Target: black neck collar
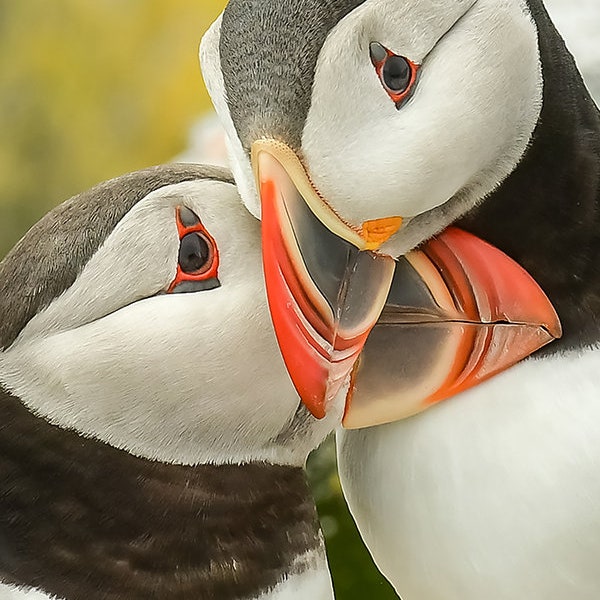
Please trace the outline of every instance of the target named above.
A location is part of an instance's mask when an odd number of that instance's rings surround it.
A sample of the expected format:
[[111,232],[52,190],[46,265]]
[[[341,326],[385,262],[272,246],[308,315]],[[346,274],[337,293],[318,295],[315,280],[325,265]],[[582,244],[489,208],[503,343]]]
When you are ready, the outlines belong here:
[[522,265],[536,280],[551,299],[560,317],[564,332],[563,339],[550,345],[543,351],[548,353],[591,345],[600,341],[600,114],[586,89],[576,65],[539,0],[528,0],[538,28],[544,82],[543,107],[531,144],[522,161],[501,187],[458,224],[500,248]]
[[34,587],[70,600],[226,599],[256,597],[296,569],[299,555],[321,547],[315,508],[302,469],[268,464],[179,466],[148,461],[52,425],[30,413],[18,399],[0,390],[0,581]]

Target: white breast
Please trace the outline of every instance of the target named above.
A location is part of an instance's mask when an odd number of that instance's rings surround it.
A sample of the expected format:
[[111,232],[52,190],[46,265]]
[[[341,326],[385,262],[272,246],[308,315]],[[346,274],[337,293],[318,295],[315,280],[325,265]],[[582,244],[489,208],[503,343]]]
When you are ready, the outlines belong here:
[[260,595],[256,600],[333,600],[334,596],[330,573],[326,561],[325,550],[324,546],[299,558],[299,561],[305,564],[305,570],[301,573],[288,576],[271,590]]
[[[317,600],[333,600],[334,596],[330,575],[324,555],[324,548],[321,548],[302,557],[302,561],[307,563],[307,570],[299,574],[292,575],[283,580],[271,590],[249,600],[302,600],[306,599]],[[0,600],[63,600],[55,596],[51,596],[41,591],[33,589],[18,588],[0,583]]]
[[55,598],[37,590],[27,589],[10,586],[0,583],[0,598],[3,600],[49,600]]
[[600,422],[600,349],[537,360],[531,359],[480,386],[406,421],[367,430],[342,432],[337,436],[342,486],[360,530],[377,563],[405,600],[494,600],[522,598],[551,600],[569,598],[597,600],[600,595]]

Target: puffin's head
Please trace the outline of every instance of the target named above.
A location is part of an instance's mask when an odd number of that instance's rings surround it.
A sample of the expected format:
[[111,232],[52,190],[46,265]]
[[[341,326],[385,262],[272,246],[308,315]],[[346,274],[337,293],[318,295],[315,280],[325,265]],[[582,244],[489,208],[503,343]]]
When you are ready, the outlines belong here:
[[339,420],[341,409],[319,422],[300,404],[281,359],[269,319],[262,277],[258,222],[244,209],[228,172],[206,167],[175,165],[145,170],[108,181],[66,202],[37,223],[0,264],[0,384],[40,416],[57,425],[78,431],[147,458],[188,464],[253,460],[300,464]]
[[411,3],[394,0],[285,0],[281,2],[231,0],[221,17],[203,39],[201,54],[203,72],[217,109],[227,127],[236,177],[244,201],[253,214],[260,215],[260,201],[254,184],[251,159],[261,182],[264,178],[263,154],[275,155],[287,171],[295,169],[294,152],[320,197],[349,229],[345,237],[366,232],[364,224],[374,220],[403,218],[400,228],[390,227],[382,250],[398,256],[441,229],[495,188],[516,166],[524,152],[540,113],[542,88],[536,28],[525,0],[419,0]]
[[[263,240],[267,286],[275,324],[288,366],[296,361],[300,344],[284,348],[292,329],[300,330],[306,348],[303,363],[313,348],[326,346],[327,361],[337,363],[336,353],[356,357],[383,304],[390,285],[391,270],[382,255],[399,256],[446,227],[496,188],[515,168],[524,154],[541,110],[542,83],[536,28],[526,0],[332,0],[324,3],[317,0],[231,0],[223,14],[203,39],[201,50],[202,69],[216,108],[227,130],[234,173],[245,204],[265,222]],[[319,398],[335,392],[330,380],[324,391],[303,378],[307,368],[296,370],[296,386],[312,389]]]

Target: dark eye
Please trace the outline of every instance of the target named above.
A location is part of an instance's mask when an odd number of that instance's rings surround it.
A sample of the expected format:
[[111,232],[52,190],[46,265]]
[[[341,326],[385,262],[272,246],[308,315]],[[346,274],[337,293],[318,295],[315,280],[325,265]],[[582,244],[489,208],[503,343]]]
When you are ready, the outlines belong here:
[[411,69],[406,59],[400,56],[390,56],[385,62],[382,72],[382,76],[383,82],[389,90],[395,93],[400,94],[406,91],[411,80]]
[[418,69],[418,65],[406,58],[395,54],[377,42],[370,43],[370,52],[371,60],[374,66],[384,88],[390,97],[395,103],[398,108],[410,95],[414,86]]
[[204,236],[197,232],[193,232],[184,236],[180,241],[179,256],[179,265],[182,271],[187,274],[198,274],[202,271],[207,269],[210,265],[212,254],[210,245]]

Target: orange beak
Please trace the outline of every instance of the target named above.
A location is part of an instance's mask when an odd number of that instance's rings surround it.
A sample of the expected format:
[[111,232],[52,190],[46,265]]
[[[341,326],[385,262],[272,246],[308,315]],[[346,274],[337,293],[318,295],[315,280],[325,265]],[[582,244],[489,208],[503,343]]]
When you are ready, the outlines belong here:
[[501,251],[471,234],[451,226],[416,251],[398,260],[396,272],[385,309],[365,346],[354,374],[353,385],[348,395],[343,424],[348,429],[392,422],[415,414],[480,383],[510,367],[562,335],[560,321],[551,303],[535,281],[526,271]]
[[[262,236],[264,269],[268,300],[276,334],[288,372],[303,402],[316,418],[324,417],[329,403],[349,381],[349,376],[371,330],[383,309],[394,274],[395,262],[389,257],[376,255],[367,248],[375,244],[373,237],[385,241],[385,233],[376,225],[371,227],[370,240],[343,225],[321,200],[311,202],[315,193],[295,155],[276,143],[261,142],[253,147],[253,156],[262,203]],[[331,232],[331,226],[342,232],[351,242]]]
[[547,297],[528,273],[502,252],[472,235],[451,227],[419,249],[397,260],[374,251],[398,230],[403,221],[398,216],[365,223],[358,229],[344,223],[318,194],[296,155],[281,142],[260,140],[253,145],[252,158],[261,197],[263,261],[268,300],[276,334],[289,374],[302,400],[315,417],[323,418],[332,399],[342,391],[346,402],[343,425],[348,428],[364,427],[398,420],[421,411],[504,370],[561,335],[560,321]]

